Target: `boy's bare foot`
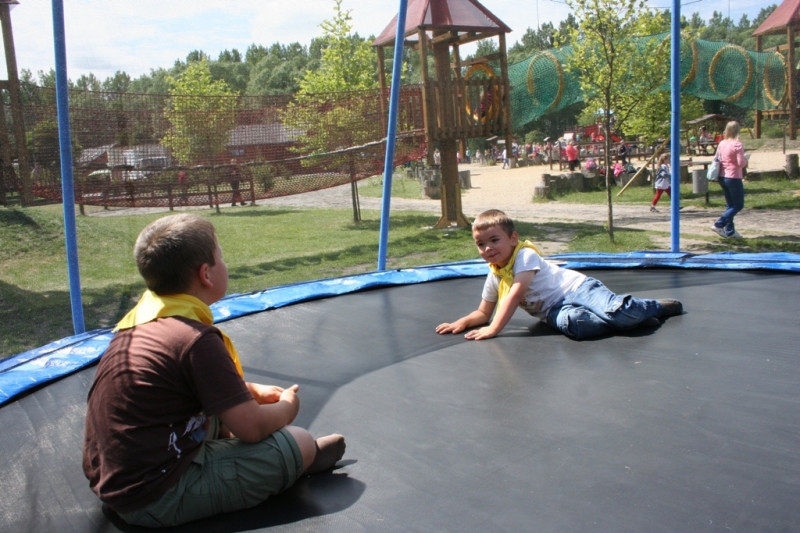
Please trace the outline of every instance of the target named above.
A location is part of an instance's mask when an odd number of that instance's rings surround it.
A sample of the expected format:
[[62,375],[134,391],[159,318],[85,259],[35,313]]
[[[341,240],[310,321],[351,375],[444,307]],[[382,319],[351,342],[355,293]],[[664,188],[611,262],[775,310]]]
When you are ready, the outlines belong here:
[[316,446],[316,457],[305,473],[308,474],[315,474],[332,468],[343,456],[346,448],[344,437],[339,434],[332,434],[330,435],[318,438],[315,442]]

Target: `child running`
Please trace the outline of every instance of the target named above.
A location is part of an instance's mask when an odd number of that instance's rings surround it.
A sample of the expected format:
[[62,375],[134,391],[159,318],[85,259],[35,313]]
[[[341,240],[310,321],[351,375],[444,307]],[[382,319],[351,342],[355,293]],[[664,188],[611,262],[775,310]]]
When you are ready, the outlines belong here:
[[482,299],[478,309],[452,323],[443,323],[435,328],[438,334],[450,333],[455,334],[476,326],[485,326],[465,333],[465,338],[472,340],[489,339],[499,334],[509,321],[518,306],[573,339],[585,339],[644,325],[652,327],[660,324],[658,319],[683,314],[682,303],[676,300],[639,299],[630,295],[616,295],[597,280],[575,271],[561,268],[544,260],[535,246],[528,241],[520,241],[513,222],[503,211],[489,210],[480,214],[472,224],[473,237],[481,257],[489,263],[490,270],[483,288]]
[[299,411],[298,384],[287,388],[245,382],[235,345],[214,325],[210,305],[225,295],[229,276],[212,223],[193,214],[180,214],[161,218],[148,225],[140,234],[133,248],[137,266],[148,288],[135,308],[118,323],[115,335],[100,362],[89,394],[85,426],[83,469],[93,491],[111,509],[130,524],[152,527],[172,526],[217,514],[252,507],[291,486],[300,476],[330,469],[344,455],[344,437],[335,433],[315,440],[307,430],[290,425]]
[[650,212],[659,212],[656,206],[661,197],[664,192],[671,198],[671,177],[670,156],[669,152],[661,155],[658,163],[659,167],[656,175],[655,188],[656,191],[650,207]]

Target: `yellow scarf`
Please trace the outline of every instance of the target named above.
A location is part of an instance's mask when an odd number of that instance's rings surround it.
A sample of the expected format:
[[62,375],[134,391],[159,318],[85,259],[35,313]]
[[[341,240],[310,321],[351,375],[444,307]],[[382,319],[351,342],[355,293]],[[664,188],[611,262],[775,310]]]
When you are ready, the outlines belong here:
[[514,250],[508,262],[504,267],[500,268],[492,264],[489,265],[491,272],[499,277],[498,296],[498,304],[510,291],[513,284],[514,274],[513,269],[517,255],[523,247],[532,249],[541,256],[542,252],[531,242],[527,240],[525,241],[519,241]]
[[[147,323],[159,318],[179,316],[191,319],[209,325],[213,325],[213,316],[209,306],[198,299],[187,294],[181,294],[166,296],[160,296],[147,289],[134,308],[121,319],[114,329],[114,331],[131,328],[135,326]],[[243,369],[236,349],[230,338],[220,330],[224,343],[240,375],[244,378]]]

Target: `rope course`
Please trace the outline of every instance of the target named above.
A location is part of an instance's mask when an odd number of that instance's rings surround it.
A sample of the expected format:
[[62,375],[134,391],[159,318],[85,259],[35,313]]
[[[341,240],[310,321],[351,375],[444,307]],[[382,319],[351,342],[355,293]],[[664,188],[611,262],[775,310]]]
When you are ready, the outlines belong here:
[[[708,100],[721,100],[741,107],[762,110],[770,110],[781,106],[787,96],[788,76],[785,58],[779,52],[753,52],[733,44],[701,40],[691,40],[684,34],[681,43],[680,64],[682,93]],[[537,52],[528,58],[509,67],[513,126],[516,130],[548,113],[558,111],[583,100],[579,78],[566,67],[574,49],[566,47]],[[666,33],[636,39],[643,44],[659,41],[658,50],[669,47],[670,35]],[[664,75],[664,82],[658,90],[669,91],[668,70]]]

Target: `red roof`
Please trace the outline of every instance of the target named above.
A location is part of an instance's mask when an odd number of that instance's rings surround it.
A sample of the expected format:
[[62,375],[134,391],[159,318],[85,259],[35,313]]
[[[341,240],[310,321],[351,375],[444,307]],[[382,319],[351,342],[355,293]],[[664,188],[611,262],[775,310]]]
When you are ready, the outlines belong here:
[[780,32],[790,26],[797,26],[800,22],[800,0],[784,0],[752,34],[754,36]]
[[[466,32],[492,33],[497,34],[510,32],[512,30],[476,0],[409,0],[407,9],[406,22],[404,36],[416,34],[418,29],[422,28],[427,30],[436,29]],[[376,47],[394,43],[397,23],[397,14],[372,44]]]

